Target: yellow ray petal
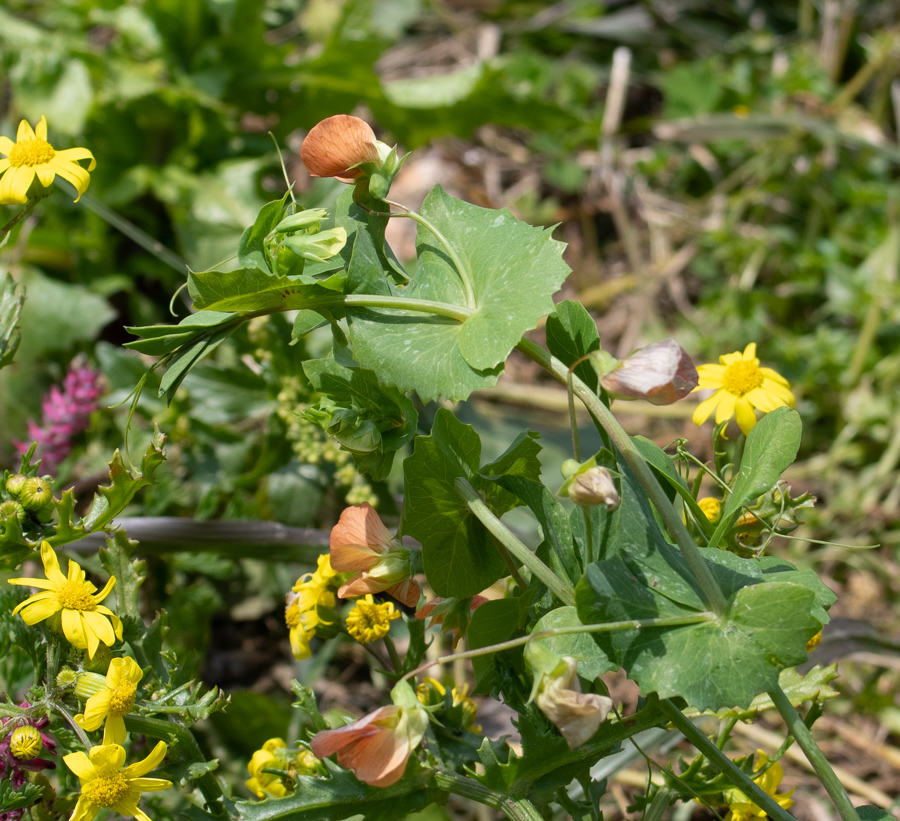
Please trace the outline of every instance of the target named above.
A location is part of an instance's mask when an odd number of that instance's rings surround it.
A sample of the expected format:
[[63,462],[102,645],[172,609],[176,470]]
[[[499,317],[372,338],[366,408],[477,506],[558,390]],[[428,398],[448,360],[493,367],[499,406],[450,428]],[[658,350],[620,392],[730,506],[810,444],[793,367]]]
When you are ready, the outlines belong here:
[[716,408],[725,392],[721,390],[707,399],[700,403],[694,411],[692,418],[695,424],[702,425]]
[[748,435],[757,422],[755,413],[751,404],[746,397],[742,397],[736,404],[735,413],[738,424],[745,435]]
[[66,577],[61,572],[57,555],[48,542],[44,541],[41,545],[41,557],[47,578],[56,585],[60,586],[67,581]]
[[779,398],[790,407],[794,407],[795,403],[795,398],[792,392],[787,387],[766,378],[763,382],[762,389]]
[[146,758],[129,766],[123,771],[127,778],[137,778],[145,775],[149,772],[157,767],[165,758],[167,751],[167,746],[165,742],[160,741],[154,748]]
[[54,598],[37,601],[29,601],[28,605],[21,611],[21,615],[25,623],[29,625],[33,625],[55,614],[61,609],[59,603]]
[[20,121],[17,131],[16,142],[21,142],[29,139],[33,139],[35,135],[29,123],[24,119]]
[[765,413],[772,411],[779,407],[783,406],[784,403],[776,396],[762,388],[757,388],[746,394],[746,398],[751,404]]
[[26,194],[34,175],[33,171],[30,167],[22,166],[16,168],[10,168],[0,179],[0,204],[25,204],[27,200]]
[[737,397],[727,391],[723,391],[723,395],[716,412],[716,424],[720,424],[730,419],[734,411],[735,405],[737,401]]
[[98,693],[90,697],[86,703],[84,713],[76,717],[76,722],[86,730],[91,731],[98,729],[108,713],[112,694],[109,690],[103,689]]
[[[66,609],[62,609],[62,615],[61,619],[63,631],[66,638],[73,646],[80,649],[84,649],[88,647],[88,643],[85,633],[80,611],[75,611]],[[96,650],[96,638],[94,641]]]
[[82,781],[92,780],[97,777],[96,771],[87,754],[82,751],[64,755],[63,759],[68,768]]
[[90,163],[88,167],[88,171],[93,171],[96,167],[96,161],[91,151],[85,148],[79,147],[75,147],[55,152],[55,159],[67,161],[73,161],[86,159],[90,159]]
[[41,184],[46,188],[51,186],[55,177],[55,172],[49,164],[43,163],[38,165],[34,166],[34,170],[37,177]]
[[124,745],[127,735],[124,719],[120,716],[109,715],[104,726],[103,741],[103,745],[112,744]]
[[42,115],[40,121],[37,125],[35,129],[35,135],[39,140],[47,141],[47,125],[45,116]]
[[13,141],[8,138],[4,136],[0,136],[0,152],[6,156],[8,156],[14,145]]
[[75,200],[76,203],[89,187],[90,180],[90,176],[88,172],[76,163],[54,158],[49,164],[59,176],[71,183],[75,188],[78,194]]
[[10,164],[8,159],[0,159],[0,174],[10,168]]

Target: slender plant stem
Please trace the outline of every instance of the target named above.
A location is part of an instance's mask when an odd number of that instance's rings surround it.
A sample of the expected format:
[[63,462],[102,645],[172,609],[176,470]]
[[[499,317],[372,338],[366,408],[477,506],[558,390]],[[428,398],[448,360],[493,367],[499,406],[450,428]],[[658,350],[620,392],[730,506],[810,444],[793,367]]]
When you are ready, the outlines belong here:
[[[710,763],[724,775],[754,803],[768,814],[775,821],[794,821],[793,817],[767,794],[744,772],[733,762],[668,699],[659,699],[659,706],[662,712],[672,723],[707,759]],[[859,821],[854,815],[853,821]]]
[[389,634],[383,637],[384,644],[387,649],[394,671],[398,671],[402,668],[402,663],[395,645]]
[[543,821],[542,817],[531,803],[523,798],[516,799],[495,792],[484,786],[474,779],[443,769],[434,769],[434,782],[441,789],[472,800],[502,812],[505,817],[511,821]]
[[39,200],[35,199],[27,203],[26,206],[0,229],[0,241],[2,241],[18,223],[24,219],[36,206]]
[[683,626],[716,620],[715,614],[707,611],[684,616],[667,617],[655,619],[633,620],[566,627],[552,628],[502,642],[445,656],[428,662],[403,676],[402,681],[416,676],[432,667],[460,660],[488,655],[528,644],[532,641],[556,636],[595,633],[603,633],[659,627]]
[[[474,311],[455,305],[434,301],[391,296],[363,295],[348,295],[343,297],[329,298],[320,302],[316,301],[310,302],[310,307],[314,304],[344,304],[348,306],[389,308],[429,313],[453,319],[459,322],[464,322]],[[274,313],[282,309],[275,309]]]
[[63,705],[59,702],[54,700],[52,704],[54,709],[61,714],[68,724],[70,725],[77,736],[85,751],[89,751],[94,746],[87,736],[83,729],[76,723],[73,717]]
[[111,209],[107,205],[90,194],[83,194],[81,200],[87,207],[115,228],[130,238],[136,243],[181,274],[186,274],[189,270],[187,265],[179,256],[141,229]]
[[[598,421],[637,477],[672,536],[682,551],[701,588],[706,604],[717,613],[722,614],[726,608],[726,600],[716,580],[678,513],[669,501],[667,496],[627,434],[609,410],[579,377],[572,374],[573,391]],[[516,348],[547,370],[563,384],[567,383],[569,370],[563,363],[529,340],[523,339]]]
[[780,686],[776,685],[768,694],[785,721],[789,732],[803,751],[830,797],[843,821],[858,821],[858,816],[847,794],[824,755],[816,743],[810,731]]
[[552,593],[566,605],[575,605],[575,597],[573,588],[562,580],[525,545],[515,537],[487,506],[473,487],[466,479],[459,477],[455,483],[457,491],[467,503],[470,510],[497,540],[502,543],[512,556],[528,569],[550,589]]

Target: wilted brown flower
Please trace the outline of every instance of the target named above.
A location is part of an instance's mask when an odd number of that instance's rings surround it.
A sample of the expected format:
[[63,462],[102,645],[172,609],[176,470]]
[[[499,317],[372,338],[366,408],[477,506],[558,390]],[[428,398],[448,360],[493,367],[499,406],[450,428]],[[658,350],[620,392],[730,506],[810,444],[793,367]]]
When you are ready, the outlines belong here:
[[615,368],[600,376],[601,385],[614,397],[625,399],[644,399],[656,405],[672,404],[688,395],[698,385],[698,374],[690,357],[676,341],[670,338],[639,350],[621,362]]
[[300,152],[302,161],[313,177],[334,177],[342,182],[350,183],[362,176],[364,171],[356,165],[363,162],[378,163],[383,159],[374,132],[368,124],[359,118],[350,115],[338,114],[321,121],[311,129],[302,143]]

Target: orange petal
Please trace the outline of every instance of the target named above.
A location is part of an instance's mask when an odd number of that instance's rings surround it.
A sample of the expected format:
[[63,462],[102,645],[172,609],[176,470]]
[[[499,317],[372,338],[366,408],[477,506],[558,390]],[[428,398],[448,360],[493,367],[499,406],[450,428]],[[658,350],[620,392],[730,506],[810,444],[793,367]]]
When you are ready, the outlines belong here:
[[378,151],[376,146],[374,133],[369,125],[357,117],[339,114],[325,119],[312,128],[301,145],[301,159],[313,177],[337,177],[343,181],[348,181],[360,177],[364,173],[359,169],[350,167],[362,162],[373,162],[378,160]]
[[332,542],[331,553],[331,564],[333,569],[340,573],[349,572],[367,571],[376,565],[382,554],[368,546],[355,544],[346,544],[336,545]]
[[421,591],[419,585],[411,579],[406,579],[390,587],[385,590],[386,593],[409,607],[415,607],[419,600]]
[[[392,544],[392,538],[390,533],[381,521],[376,511],[367,503],[346,508],[342,513],[338,523],[331,531],[330,546],[333,551],[336,546],[352,545],[365,546],[375,549],[379,547],[384,549],[378,552],[383,552]],[[331,565],[333,569],[338,570],[334,562],[332,553]]]

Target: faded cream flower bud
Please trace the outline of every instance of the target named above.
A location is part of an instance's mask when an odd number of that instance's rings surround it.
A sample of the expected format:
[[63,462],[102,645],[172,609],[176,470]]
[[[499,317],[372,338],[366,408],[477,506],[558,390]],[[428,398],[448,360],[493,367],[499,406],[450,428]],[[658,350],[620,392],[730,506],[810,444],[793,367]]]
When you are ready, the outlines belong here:
[[697,386],[699,378],[691,358],[675,340],[671,338],[642,348],[616,365],[608,355],[601,357],[592,357],[592,363],[598,371],[602,387],[614,397],[627,400],[644,399],[656,405],[671,404],[685,397]]
[[617,508],[621,500],[615,486],[614,480],[609,470],[600,466],[592,466],[585,471],[574,476],[571,483],[568,487],[568,496],[577,505],[585,507],[593,506],[602,504],[611,509]]
[[570,749],[574,750],[589,740],[597,731],[611,709],[612,703],[610,698],[597,694],[586,694],[581,692],[576,673],[577,663],[573,657],[562,657],[562,663],[550,674],[543,674],[535,701],[540,710],[559,730]]

